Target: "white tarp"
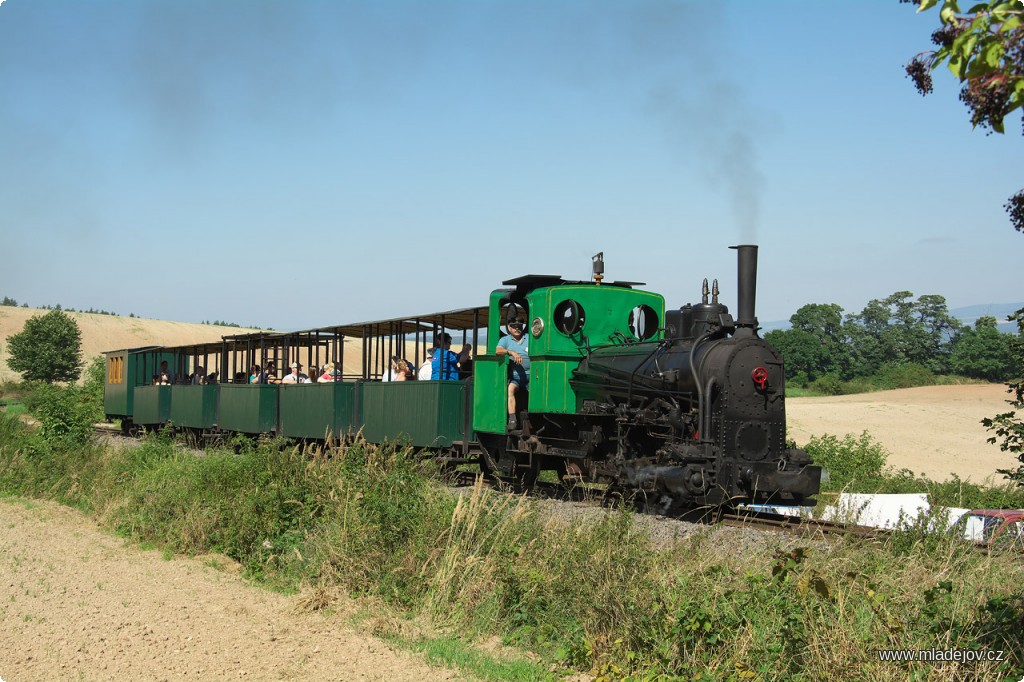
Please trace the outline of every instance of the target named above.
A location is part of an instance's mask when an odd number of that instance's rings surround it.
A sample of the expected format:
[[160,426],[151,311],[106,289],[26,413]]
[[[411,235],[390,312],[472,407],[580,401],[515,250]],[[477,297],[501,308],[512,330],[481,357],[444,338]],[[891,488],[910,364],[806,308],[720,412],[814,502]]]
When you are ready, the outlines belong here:
[[826,507],[822,515],[823,519],[843,522],[878,528],[890,529],[897,527],[902,517],[904,524],[913,522],[919,514],[928,512],[929,506],[926,493],[914,494],[873,494],[841,493],[836,505]]
[[[935,521],[936,525],[941,523],[939,516],[942,512],[946,514],[944,527],[950,529],[963,517],[969,513],[970,509],[964,508],[940,507],[936,507]],[[976,532],[980,533],[982,525],[977,523],[977,519],[969,517],[966,521],[966,526],[963,534],[965,539],[972,540]],[[977,525],[977,530],[974,529]]]

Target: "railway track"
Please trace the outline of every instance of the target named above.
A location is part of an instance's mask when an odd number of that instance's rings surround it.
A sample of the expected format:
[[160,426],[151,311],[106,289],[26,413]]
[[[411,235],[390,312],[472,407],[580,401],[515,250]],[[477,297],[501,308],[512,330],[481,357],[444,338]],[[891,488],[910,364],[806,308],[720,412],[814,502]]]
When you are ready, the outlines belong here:
[[876,538],[888,535],[889,531],[877,528],[839,522],[782,515],[758,511],[745,511],[741,510],[734,513],[721,514],[717,522],[728,526],[754,528],[767,531],[805,535],[820,535],[824,536],[853,535],[865,538]]
[[[890,534],[887,530],[853,524],[783,515],[751,510],[740,510],[716,515],[706,514],[700,518],[700,522],[735,527],[750,528],[770,532],[786,533],[805,536],[856,536],[864,538],[879,538]],[[566,486],[539,481],[535,486],[535,491],[540,497],[605,505],[607,501],[593,490],[582,486]],[[456,471],[451,484],[456,487],[467,487],[475,484],[478,475],[470,471]],[[486,476],[485,484],[495,489],[499,487]],[[672,515],[665,518],[677,518]]]

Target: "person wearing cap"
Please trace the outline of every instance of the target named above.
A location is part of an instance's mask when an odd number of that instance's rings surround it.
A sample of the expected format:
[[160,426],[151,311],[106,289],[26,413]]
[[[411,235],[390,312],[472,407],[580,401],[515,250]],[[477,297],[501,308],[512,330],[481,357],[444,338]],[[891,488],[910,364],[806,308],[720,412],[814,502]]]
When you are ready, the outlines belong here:
[[528,352],[528,342],[525,336],[525,324],[517,320],[513,320],[506,325],[510,333],[499,340],[495,353],[499,357],[503,355],[509,356],[508,413],[508,426],[509,430],[517,428],[516,419],[516,393],[520,391],[525,392],[529,390],[530,368],[530,360]]
[[301,363],[294,362],[290,364],[291,373],[285,376],[281,381],[282,384],[295,384],[310,383],[309,377],[301,372]]
[[435,348],[429,348],[426,353],[426,359],[419,368],[417,374],[417,380],[429,381],[432,377],[432,363],[436,350]]
[[431,378],[434,380],[459,380],[458,356],[450,350],[452,338],[448,333],[442,334],[438,334],[435,340],[435,353],[431,363]]

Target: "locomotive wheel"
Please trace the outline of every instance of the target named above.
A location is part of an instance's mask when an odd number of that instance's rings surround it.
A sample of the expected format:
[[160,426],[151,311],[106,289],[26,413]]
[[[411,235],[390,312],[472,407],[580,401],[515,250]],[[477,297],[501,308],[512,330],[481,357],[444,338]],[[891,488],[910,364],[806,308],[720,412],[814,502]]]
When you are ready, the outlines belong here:
[[536,482],[540,471],[539,458],[533,458],[532,464],[528,455],[507,450],[507,438],[499,435],[481,435],[479,437],[482,452],[480,458],[480,467],[484,474],[498,481],[507,483],[511,481],[512,488],[517,491],[526,491],[532,488]]

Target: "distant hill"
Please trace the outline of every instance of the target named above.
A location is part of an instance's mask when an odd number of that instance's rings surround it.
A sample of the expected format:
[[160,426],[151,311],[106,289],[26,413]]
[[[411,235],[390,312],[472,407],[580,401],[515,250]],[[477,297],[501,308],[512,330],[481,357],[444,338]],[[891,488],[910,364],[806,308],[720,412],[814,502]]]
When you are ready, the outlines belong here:
[[1009,315],[1024,307],[1024,302],[996,304],[982,304],[967,306],[950,310],[951,314],[960,320],[966,325],[973,325],[978,318],[984,316],[994,316],[999,322],[996,328],[1005,333],[1016,334],[1018,330],[1016,323],[1006,321]]
[[[87,363],[93,357],[107,351],[151,345],[163,345],[172,346],[217,341],[223,336],[258,331],[242,328],[85,313],[67,312],[69,316],[76,320],[81,331],[83,356]],[[7,337],[21,331],[29,318],[50,312],[42,309],[0,306],[0,381],[19,379],[19,375],[8,367]]]
[[[1017,327],[1016,323],[1006,321],[1009,315],[1024,307],[1024,301],[1015,303],[990,304],[977,304],[949,310],[951,315],[966,325],[973,326],[975,321],[981,316],[991,316],[996,318],[999,323],[997,327],[1002,333],[1017,334]],[[792,326],[788,320],[760,321],[762,335],[768,331],[788,329]]]

